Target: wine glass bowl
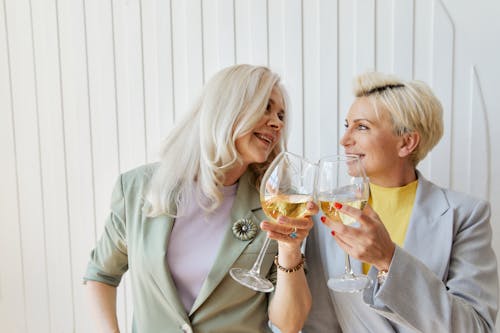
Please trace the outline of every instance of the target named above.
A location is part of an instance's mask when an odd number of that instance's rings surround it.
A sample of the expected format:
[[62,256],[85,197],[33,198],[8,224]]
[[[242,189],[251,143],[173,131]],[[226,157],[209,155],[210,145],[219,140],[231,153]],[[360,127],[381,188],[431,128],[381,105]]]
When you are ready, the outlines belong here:
[[[262,179],[260,189],[260,199],[263,210],[274,224],[280,216],[285,216],[293,218],[298,218],[303,217],[308,214],[307,202],[313,201],[315,181],[316,165],[311,163],[299,156],[288,152],[282,152],[273,161],[265,173]],[[232,268],[229,273],[237,282],[254,290],[262,292],[270,292],[274,290],[273,284],[268,280],[260,275],[261,264],[270,241],[270,238],[267,237],[258,256],[253,266],[250,270],[239,268]],[[295,231],[292,231],[290,237],[296,236]]]
[[[361,161],[357,155],[333,155],[325,157],[320,160],[319,165],[315,196],[323,213],[331,220],[335,222],[340,222],[346,225],[352,225],[356,223],[355,218],[340,212],[335,206],[336,203],[353,207],[362,210],[365,206],[369,198],[369,182],[362,165]],[[360,274],[354,274],[351,267],[349,255],[345,252],[345,267],[344,274],[340,276],[328,279],[328,286],[335,291],[346,292],[358,292],[370,285],[370,280],[366,275]]]

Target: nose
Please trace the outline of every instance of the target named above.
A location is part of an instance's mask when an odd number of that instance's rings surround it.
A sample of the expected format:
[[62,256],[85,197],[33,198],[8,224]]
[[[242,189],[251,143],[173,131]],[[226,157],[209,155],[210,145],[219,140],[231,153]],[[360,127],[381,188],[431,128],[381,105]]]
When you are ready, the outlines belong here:
[[266,124],[276,130],[281,130],[284,124],[284,123],[279,117],[278,113],[274,112],[272,112],[270,116],[269,114],[269,118]]
[[352,140],[349,134],[349,130],[347,130],[343,135],[340,140],[339,143],[344,147],[349,146],[352,142]]

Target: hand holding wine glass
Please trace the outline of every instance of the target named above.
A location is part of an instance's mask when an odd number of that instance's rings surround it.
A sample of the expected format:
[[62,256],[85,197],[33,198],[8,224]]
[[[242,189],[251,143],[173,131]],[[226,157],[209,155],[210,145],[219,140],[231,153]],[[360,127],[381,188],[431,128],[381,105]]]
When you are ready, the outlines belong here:
[[[350,206],[362,210],[365,206],[369,197],[369,182],[358,156],[354,155],[335,155],[326,157],[320,159],[316,189],[316,197],[323,212],[330,220],[342,223],[346,225],[350,225],[356,222],[355,218],[343,213],[338,210],[339,204],[346,206]],[[358,292],[370,285],[370,279],[365,275],[355,275],[351,268],[349,255],[345,252],[345,270],[342,276],[330,278],[328,282],[328,286],[335,291],[346,292]]]
[[[300,218],[311,214],[307,207],[308,202],[313,201],[316,165],[309,162],[297,155],[286,152],[282,152],[277,156],[264,175],[261,183],[260,192],[260,198],[262,207],[267,216],[275,223],[278,221],[279,217],[283,216],[294,219]],[[253,267],[249,270],[238,268],[234,268],[230,270],[230,275],[238,282],[254,290],[264,292],[270,292],[274,290],[273,284],[268,280],[260,275],[261,264],[271,239],[267,237]],[[274,230],[287,230],[282,237],[287,237],[292,241],[299,239],[299,230],[295,227],[285,225],[275,226]]]

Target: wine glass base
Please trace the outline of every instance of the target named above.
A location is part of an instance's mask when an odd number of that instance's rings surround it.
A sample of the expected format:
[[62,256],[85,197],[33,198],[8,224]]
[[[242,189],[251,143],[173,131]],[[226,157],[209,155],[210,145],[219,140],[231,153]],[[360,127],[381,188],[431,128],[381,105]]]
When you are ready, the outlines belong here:
[[343,276],[329,279],[327,283],[328,287],[333,290],[339,292],[356,293],[361,291],[371,285],[371,281],[369,277],[365,275],[350,275],[348,274]]
[[231,277],[241,284],[253,290],[260,292],[272,292],[274,289],[274,285],[270,281],[255,274],[248,270],[239,268],[231,268],[230,273]]

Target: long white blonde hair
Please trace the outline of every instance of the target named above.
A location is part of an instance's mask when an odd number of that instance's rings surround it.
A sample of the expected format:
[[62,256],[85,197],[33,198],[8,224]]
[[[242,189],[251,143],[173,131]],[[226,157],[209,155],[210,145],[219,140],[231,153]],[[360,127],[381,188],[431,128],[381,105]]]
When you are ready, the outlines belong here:
[[[266,67],[242,64],[229,67],[218,72],[206,83],[200,96],[191,110],[172,130],[163,143],[160,154],[161,160],[151,179],[147,196],[150,206],[147,215],[152,216],[162,215],[177,216],[176,207],[182,204],[190,190],[195,185],[208,200],[198,201],[205,211],[210,212],[219,206],[223,198],[220,188],[223,184],[226,171],[243,163],[235,144],[236,139],[252,131],[254,127],[265,113],[273,87],[278,87],[283,97],[285,111],[288,105],[286,92],[280,84],[279,76]],[[248,166],[253,175],[253,183],[257,188],[263,174],[270,163],[278,153],[285,149],[287,120],[286,119],[280,141],[272,151],[266,162]]]

